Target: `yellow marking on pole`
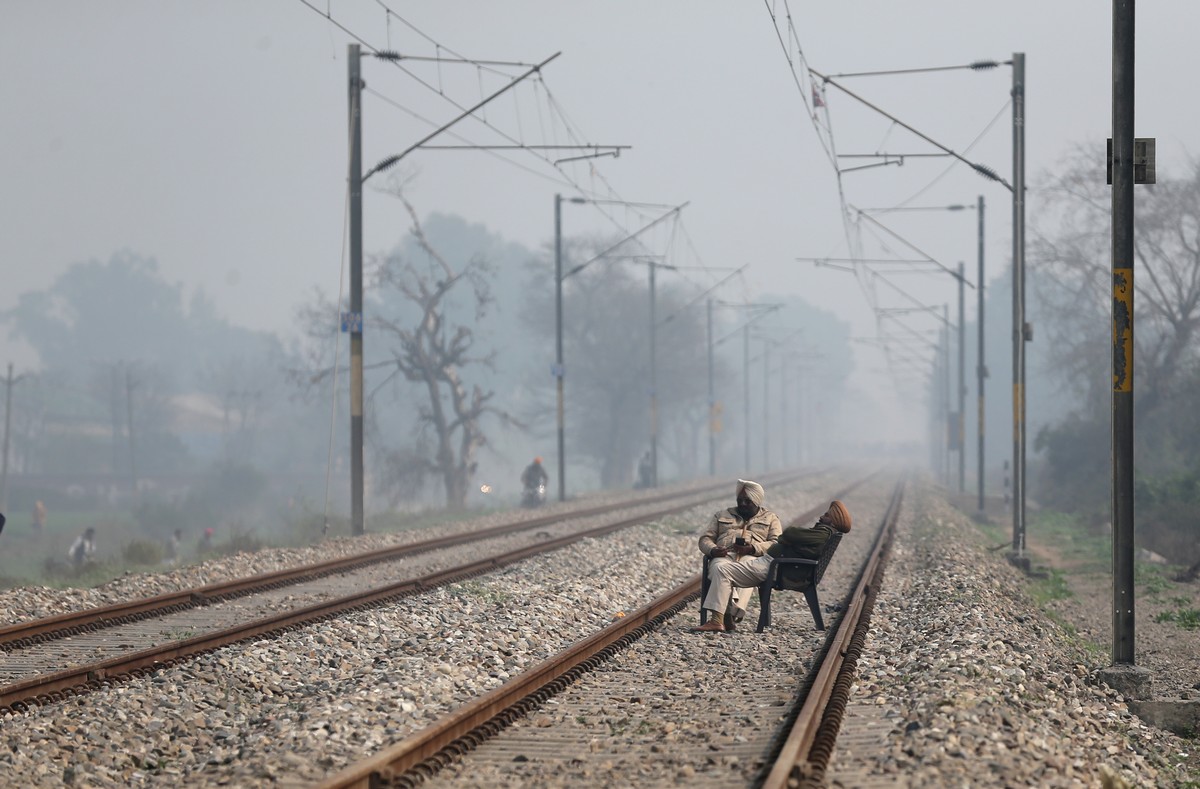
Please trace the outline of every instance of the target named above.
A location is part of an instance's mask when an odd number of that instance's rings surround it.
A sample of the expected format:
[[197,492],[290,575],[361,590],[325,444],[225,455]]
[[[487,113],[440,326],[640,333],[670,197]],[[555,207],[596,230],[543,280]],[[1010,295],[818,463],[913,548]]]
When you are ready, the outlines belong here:
[[1014,440],[1019,439],[1020,435],[1021,414],[1023,413],[1023,385],[1020,383],[1014,383],[1013,388],[1013,432]]
[[1112,274],[1113,299],[1112,306],[1112,341],[1113,345],[1112,366],[1113,391],[1120,393],[1131,393],[1133,389],[1133,306],[1134,288],[1132,268],[1114,268]]
[[[361,417],[363,413],[363,362],[361,340],[352,340],[351,369],[351,417]],[[353,347],[357,344],[357,348]]]

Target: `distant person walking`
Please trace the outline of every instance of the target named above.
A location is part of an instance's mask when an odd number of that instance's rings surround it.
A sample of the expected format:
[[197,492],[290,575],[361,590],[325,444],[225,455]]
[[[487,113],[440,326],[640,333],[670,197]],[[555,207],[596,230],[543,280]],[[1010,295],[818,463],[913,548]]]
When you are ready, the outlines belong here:
[[204,530],[203,535],[198,544],[198,552],[202,555],[212,551],[213,547],[213,543],[214,529],[210,527]]
[[654,487],[654,472],[653,461],[651,452],[648,449],[638,464],[638,480],[634,487],[643,489]]
[[89,526],[72,544],[68,551],[68,556],[72,564],[76,569],[80,568],[93,557],[95,550],[95,529]]
[[32,514],[32,528],[36,531],[41,532],[45,527],[47,516],[47,511],[43,501],[37,500],[34,506]]
[[166,546],[164,557],[165,563],[169,566],[176,566],[179,562],[183,534],[182,529],[176,528],[168,540]]

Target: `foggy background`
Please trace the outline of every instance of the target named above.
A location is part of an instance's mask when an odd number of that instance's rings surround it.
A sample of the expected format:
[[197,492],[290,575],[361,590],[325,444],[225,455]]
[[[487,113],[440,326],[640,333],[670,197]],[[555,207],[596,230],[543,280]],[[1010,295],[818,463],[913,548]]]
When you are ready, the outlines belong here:
[[[935,266],[879,266],[817,265],[812,258],[931,259],[986,287],[987,485],[998,495],[1011,451],[1011,192],[951,159],[913,156],[936,149],[810,75],[961,65],[1026,53],[1027,291],[1030,496],[1047,498],[1044,478],[1064,504],[1099,513],[1106,505],[1102,466],[1066,479],[1078,458],[1106,458],[1107,304],[1087,266],[1108,267],[1104,210],[1081,215],[1078,205],[1105,204],[1103,149],[1111,124],[1111,8],[1090,2],[896,3],[398,3],[367,0],[253,3],[9,2],[0,32],[3,214],[0,363],[14,365],[6,504],[12,540],[24,532],[49,556],[89,523],[154,543],[181,527],[189,545],[208,527],[222,540],[318,535],[327,503],[336,520],[348,512],[347,342],[336,323],[344,269],[347,144],[347,43],[444,61],[363,59],[364,168],[404,150],[529,67],[451,63],[451,58],[551,64],[430,144],[631,146],[615,158],[568,151],[418,150],[365,186],[368,513],[512,505],[522,467],[542,455],[555,489],[553,264],[554,194],[595,201],[561,207],[568,270],[685,202],[685,209],[565,282],[566,395],[570,492],[631,485],[649,435],[648,272],[655,261],[661,482],[708,474],[707,300],[714,300],[718,474],[731,476],[861,455],[901,454],[941,469],[958,460],[941,449],[942,308],[957,322],[957,282]],[[439,282],[438,258],[470,276],[438,305],[447,325],[471,331],[462,380],[488,394],[467,496],[450,502],[444,476],[427,468],[436,443],[420,421],[429,393],[401,372],[402,332],[419,314],[403,286]],[[1157,137],[1160,205],[1161,222],[1190,230],[1193,191],[1200,110],[1187,96],[1200,6],[1179,0],[1138,8],[1137,135]],[[1012,182],[1011,68],[852,78],[837,81],[936,140]],[[1166,309],[1158,338],[1173,338],[1180,351],[1149,366],[1167,373],[1146,424],[1175,425],[1194,365],[1189,349],[1191,316]],[[1196,460],[1176,445],[1144,444],[1156,463],[1142,503],[1186,509],[1186,480]],[[966,290],[966,490],[976,485],[976,290]],[[977,197],[985,197],[985,282],[977,282]],[[881,159],[830,158],[832,154],[906,154],[903,163],[846,171]],[[1186,249],[1163,253],[1185,280],[1195,263]],[[31,527],[34,500],[50,509],[45,529]],[[855,209],[930,208],[972,206],[972,210],[869,211],[862,219]],[[748,359],[740,327],[753,318]],[[1182,290],[1164,303],[1188,305]]]

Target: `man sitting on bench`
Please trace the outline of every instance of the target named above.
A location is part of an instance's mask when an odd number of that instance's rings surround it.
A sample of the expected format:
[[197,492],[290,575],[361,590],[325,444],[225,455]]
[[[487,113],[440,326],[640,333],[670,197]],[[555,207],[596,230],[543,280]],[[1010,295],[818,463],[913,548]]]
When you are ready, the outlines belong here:
[[773,557],[818,559],[834,530],[844,534],[850,531],[852,520],[847,508],[841,501],[834,500],[826,511],[811,528],[793,526],[783,530],[777,542],[769,547],[764,554],[743,562],[714,561],[709,564],[710,586],[702,606],[710,612],[710,619],[703,625],[691,629],[695,632],[724,632],[726,628],[723,619],[727,601],[731,594],[743,593],[738,602],[742,603],[741,613],[751,588],[756,588],[766,579]]
[[[777,515],[762,506],[765,495],[763,487],[756,482],[738,479],[735,491],[736,506],[714,513],[706,532],[699,538],[699,550],[710,558],[710,577],[717,579],[716,568],[741,568],[762,560],[768,548],[774,545],[783,528]],[[722,584],[712,583],[704,606],[716,612],[715,618],[699,629],[704,632],[726,630],[722,618],[727,606],[731,606],[731,626],[744,615],[746,603],[753,591],[742,584]],[[735,577],[741,577],[740,573],[733,572]]]

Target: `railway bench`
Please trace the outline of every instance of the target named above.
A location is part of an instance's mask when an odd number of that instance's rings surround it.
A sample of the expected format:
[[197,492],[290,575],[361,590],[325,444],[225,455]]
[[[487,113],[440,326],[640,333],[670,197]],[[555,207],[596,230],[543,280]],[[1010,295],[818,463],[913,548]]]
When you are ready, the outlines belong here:
[[[825,544],[821,555],[818,559],[795,558],[775,558],[771,561],[765,580],[758,586],[760,606],[760,613],[756,632],[762,633],[771,623],[770,602],[773,591],[794,591],[803,593],[813,616],[817,630],[825,630],[817,592],[817,587],[841,540],[842,534],[836,531]],[[705,556],[703,563],[701,602],[706,598],[711,582],[709,576],[710,557]],[[708,610],[701,607],[700,624],[705,624],[708,614]],[[725,626],[730,627],[729,614],[727,610]]]
[[817,592],[817,587],[841,540],[842,533],[835,531],[824,545],[822,553],[818,559],[792,558],[776,558],[772,560],[766,578],[759,587],[760,615],[756,632],[760,633],[771,624],[770,601],[772,592],[776,590],[798,591],[804,594],[814,619],[817,630],[825,630]]

